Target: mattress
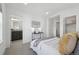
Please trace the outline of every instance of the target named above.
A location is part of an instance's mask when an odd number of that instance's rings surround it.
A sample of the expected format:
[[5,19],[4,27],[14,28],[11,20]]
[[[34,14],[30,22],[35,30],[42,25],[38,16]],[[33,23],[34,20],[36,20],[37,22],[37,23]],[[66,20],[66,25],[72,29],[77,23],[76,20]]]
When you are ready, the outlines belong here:
[[60,40],[55,40],[57,39],[53,40],[46,41],[41,44],[39,44],[41,52],[40,54],[45,55],[60,55],[59,51],[58,50],[58,41]]
[[57,38],[50,38],[52,39],[45,40],[40,42],[38,46],[36,47],[35,47],[32,45],[36,42],[34,40],[31,44],[31,48],[39,55],[60,55],[60,53],[58,51],[58,45],[59,39]]

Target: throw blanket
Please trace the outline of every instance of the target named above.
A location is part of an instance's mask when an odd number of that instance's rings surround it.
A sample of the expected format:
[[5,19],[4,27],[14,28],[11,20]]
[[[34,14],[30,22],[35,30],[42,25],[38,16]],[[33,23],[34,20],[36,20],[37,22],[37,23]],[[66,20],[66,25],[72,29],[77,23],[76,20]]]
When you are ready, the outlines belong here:
[[56,37],[46,37],[48,38],[39,39],[35,40],[34,44],[32,45],[35,47],[37,47],[41,41],[47,40],[53,38],[54,38]]
[[35,47],[39,46],[38,45],[42,40],[43,39],[39,39],[35,41],[33,45]]

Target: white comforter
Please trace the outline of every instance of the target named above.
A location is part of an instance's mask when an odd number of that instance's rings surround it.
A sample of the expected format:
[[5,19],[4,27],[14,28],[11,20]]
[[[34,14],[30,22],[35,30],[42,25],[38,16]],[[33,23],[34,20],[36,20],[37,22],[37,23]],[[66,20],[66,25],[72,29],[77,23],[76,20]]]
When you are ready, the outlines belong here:
[[39,55],[60,55],[60,53],[58,51],[58,46],[59,38],[53,38],[45,40],[44,40],[39,43],[38,46],[35,47],[34,44],[36,40],[32,41],[31,44],[31,48]]

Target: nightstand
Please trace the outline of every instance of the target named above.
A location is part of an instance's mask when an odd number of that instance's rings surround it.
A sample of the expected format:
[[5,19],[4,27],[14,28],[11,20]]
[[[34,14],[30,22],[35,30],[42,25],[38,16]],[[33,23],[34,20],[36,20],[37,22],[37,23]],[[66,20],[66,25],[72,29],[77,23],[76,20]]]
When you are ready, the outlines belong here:
[[42,39],[44,35],[43,32],[39,32],[37,33],[32,33],[32,40],[38,39]]

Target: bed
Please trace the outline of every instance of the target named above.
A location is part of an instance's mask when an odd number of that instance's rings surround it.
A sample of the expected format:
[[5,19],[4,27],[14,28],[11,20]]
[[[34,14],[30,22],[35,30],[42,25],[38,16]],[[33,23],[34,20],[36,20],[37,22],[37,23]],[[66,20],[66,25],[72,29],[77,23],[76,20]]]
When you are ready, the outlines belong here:
[[30,46],[33,50],[34,51],[39,55],[60,55],[60,54],[58,50],[58,46],[59,38],[55,37],[56,38],[51,38],[44,40],[40,39],[36,39],[31,42],[31,46]]

